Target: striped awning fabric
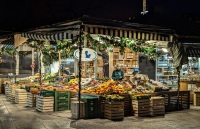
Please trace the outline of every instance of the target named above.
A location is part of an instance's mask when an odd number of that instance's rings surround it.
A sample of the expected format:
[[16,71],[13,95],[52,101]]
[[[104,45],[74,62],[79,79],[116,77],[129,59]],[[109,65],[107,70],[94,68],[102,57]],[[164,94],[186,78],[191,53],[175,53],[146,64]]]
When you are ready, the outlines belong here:
[[200,48],[197,48],[187,47],[187,50],[186,48],[187,52],[186,50],[188,57],[200,57]]
[[145,40],[166,41],[172,41],[172,37],[168,32],[169,30],[165,28],[162,28],[154,26],[143,25],[130,23],[126,23],[114,21],[100,19],[92,18],[84,18],[73,21],[61,23],[48,26],[40,27],[41,28],[26,33],[22,33],[22,36],[30,39],[41,40],[54,40],[73,39],[75,35],[76,36],[80,34],[80,27],[83,22],[83,30],[85,33],[94,34],[105,35],[117,37],[124,37],[137,40],[135,39],[141,40],[141,39]]
[[21,36],[24,37],[35,40],[44,40],[55,41],[68,39],[72,39],[76,36],[79,35],[80,31],[80,27],[81,23],[80,21],[75,21],[73,22],[60,24],[56,25],[48,26],[40,27],[42,28],[38,29],[28,32],[22,33]]
[[117,37],[122,37],[138,40],[147,40],[164,41],[171,41],[171,36],[166,34],[161,34],[154,32],[138,30],[129,29],[125,28],[112,27],[106,26],[102,26],[88,25],[84,25],[84,31],[91,34],[96,34],[107,35]]
[[21,36],[24,37],[31,39],[38,40],[45,40],[54,41],[68,39],[73,39],[74,35],[73,33],[63,32],[59,33],[51,34],[44,34],[40,33],[42,34],[36,33],[22,33]]

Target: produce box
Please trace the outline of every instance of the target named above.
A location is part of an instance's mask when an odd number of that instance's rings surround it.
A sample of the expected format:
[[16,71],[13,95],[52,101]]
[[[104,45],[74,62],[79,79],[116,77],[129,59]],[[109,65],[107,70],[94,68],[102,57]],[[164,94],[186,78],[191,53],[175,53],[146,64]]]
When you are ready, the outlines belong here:
[[134,115],[140,117],[145,116],[149,116],[150,114],[150,100],[148,99],[142,99],[140,100],[133,100],[132,102],[134,113]]
[[200,106],[200,91],[194,91],[194,101],[193,99],[194,103],[194,106]]
[[104,104],[104,116],[106,119],[115,120],[123,120],[124,118],[124,102],[108,102]]
[[37,95],[36,102],[36,110],[42,112],[50,112],[54,111],[54,97],[52,96],[47,96],[49,97],[45,96]]
[[106,98],[103,96],[99,96],[98,107],[98,114],[99,118],[104,118],[104,105],[106,102]]
[[[79,115],[79,101],[72,101],[71,106],[71,111],[72,117],[71,115],[72,119],[78,119]],[[85,118],[85,103],[84,102],[80,102],[80,118]]]
[[54,99],[54,111],[56,111],[69,110],[70,108],[70,92],[68,91],[58,91],[60,92],[56,91],[55,90]]
[[124,97],[124,116],[132,116],[133,114],[132,101],[130,94],[120,94],[120,96]]
[[22,104],[26,104],[27,102],[27,94],[26,90],[22,89],[16,89],[15,92],[15,103],[20,104],[18,103]]
[[150,102],[150,114],[153,116],[160,115],[164,115],[165,113],[165,98],[163,97],[151,97]]
[[150,99],[151,97],[151,95],[147,94],[134,94],[132,95],[131,96],[132,101],[133,100],[137,100]]
[[46,91],[42,90],[40,93],[41,96],[46,96],[46,97],[50,96],[54,96],[54,91]]
[[81,100],[85,103],[85,117],[86,119],[97,118],[98,116],[98,97],[91,96],[87,95],[89,96],[81,96]]
[[36,107],[36,94],[30,93],[32,92],[28,92],[27,95],[27,106],[30,107]]

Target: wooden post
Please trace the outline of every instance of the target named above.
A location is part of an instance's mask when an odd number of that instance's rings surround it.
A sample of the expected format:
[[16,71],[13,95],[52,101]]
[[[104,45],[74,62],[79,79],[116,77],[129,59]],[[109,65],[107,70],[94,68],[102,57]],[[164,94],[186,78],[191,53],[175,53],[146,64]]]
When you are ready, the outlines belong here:
[[15,56],[16,60],[16,72],[15,70],[16,75],[19,75],[19,53],[18,49]]
[[113,62],[113,52],[109,52],[109,78],[113,77],[112,76],[112,73],[114,69]]
[[[34,58],[34,48],[32,48],[32,65],[34,64],[35,63]],[[34,67],[32,66],[32,72],[32,76],[34,76]]]
[[74,71],[75,75],[78,75],[79,70],[78,72],[79,69],[78,68],[78,59],[74,58]]
[[60,51],[58,51],[58,55],[59,57],[58,61],[59,63],[58,68],[59,66],[58,72],[60,78],[61,75],[61,67],[60,69],[61,65],[61,55]]
[[[86,78],[87,73],[86,75],[87,68],[88,70],[87,66],[87,62],[86,61],[82,64],[84,64],[84,75]],[[84,47],[87,48],[87,39],[86,35],[88,34],[84,33],[84,41],[83,41],[84,43]]]
[[83,27],[83,22],[80,28],[80,33],[79,38],[80,42],[79,43],[79,82],[78,80],[79,87],[78,96],[79,106],[78,107],[79,111],[78,115],[78,119],[80,119],[80,115],[81,113],[80,108],[81,94],[81,80],[82,74],[81,76],[82,68],[81,64],[82,62],[82,58],[81,60],[82,56],[82,41]]
[[[94,77],[97,78],[97,74],[98,62],[97,63],[98,59],[98,57],[94,62]],[[98,48],[96,48],[96,52],[98,53]]]

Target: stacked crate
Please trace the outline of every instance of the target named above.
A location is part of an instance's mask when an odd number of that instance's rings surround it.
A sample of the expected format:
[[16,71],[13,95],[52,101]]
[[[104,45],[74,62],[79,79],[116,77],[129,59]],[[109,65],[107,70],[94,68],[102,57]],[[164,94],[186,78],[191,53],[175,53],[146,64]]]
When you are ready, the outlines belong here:
[[104,118],[104,105],[106,101],[106,98],[102,96],[99,96],[98,105],[98,114],[99,118]]
[[10,88],[9,90],[9,84],[5,84],[5,92],[6,98],[9,98],[10,94],[9,96],[10,91],[9,93]]
[[92,96],[81,96],[81,100],[85,103],[85,117],[86,119],[97,118],[98,116],[98,97]]
[[194,106],[200,106],[200,91],[194,91]]
[[14,85],[9,85],[8,92],[8,97],[9,101],[14,102],[15,102],[15,91],[16,89],[20,89],[22,87],[20,85],[16,85],[12,84]]
[[20,104],[26,104],[27,102],[27,94],[26,90],[22,89],[16,89],[15,92],[15,103]]
[[[79,117],[79,101],[72,101],[71,104],[71,114],[72,114],[71,118],[74,119],[78,119]],[[84,102],[80,101],[80,119],[86,118],[85,117],[85,106]]]
[[30,93],[32,92],[28,92],[27,95],[27,106],[30,107],[36,107],[36,94]]
[[3,81],[4,80],[0,79],[0,94],[3,93]]
[[69,110],[70,108],[70,92],[66,91],[58,92],[56,90],[54,97],[54,111],[58,111]]
[[124,97],[124,116],[129,116],[133,115],[132,101],[130,95],[128,94],[120,94],[120,96]]
[[136,100],[132,100],[133,109],[134,111],[134,115],[139,117],[148,116],[150,115],[150,100],[148,99],[134,99]]
[[40,95],[37,95],[36,98],[36,110],[42,112],[50,112],[54,111],[54,92],[52,91],[41,91]]
[[124,102],[106,102],[104,105],[104,116],[106,119],[115,120],[123,120],[124,118]]
[[165,113],[165,98],[163,97],[151,97],[150,102],[150,114],[153,116],[160,115],[164,115]]

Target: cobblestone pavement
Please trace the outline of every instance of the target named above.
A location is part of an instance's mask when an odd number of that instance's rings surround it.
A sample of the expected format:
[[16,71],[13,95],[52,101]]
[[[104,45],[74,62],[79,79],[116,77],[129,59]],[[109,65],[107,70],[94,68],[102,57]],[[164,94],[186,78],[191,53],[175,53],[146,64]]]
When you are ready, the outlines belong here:
[[14,104],[6,99],[5,95],[0,94],[0,129],[200,129],[200,107],[191,107],[191,109],[182,111],[172,112],[165,114],[165,116],[150,117],[138,118],[133,116],[131,117],[125,117],[123,121],[112,121],[105,119],[95,119],[83,120],[85,119],[78,120],[74,120],[70,119],[70,111],[63,111],[47,113],[41,113],[36,111],[35,108],[27,108],[26,105],[20,104]]

